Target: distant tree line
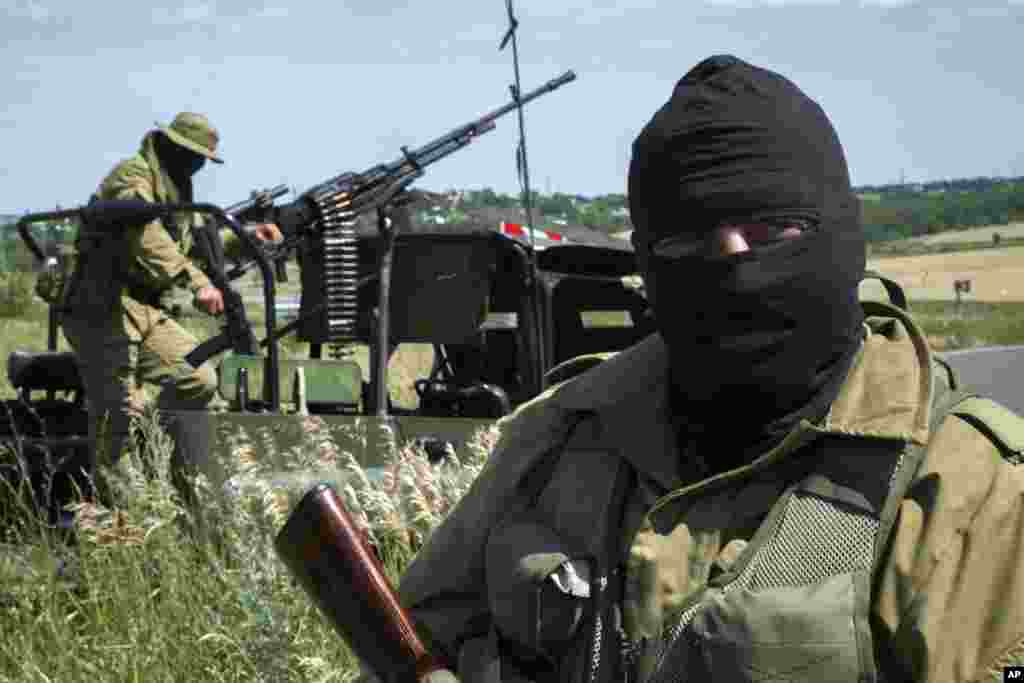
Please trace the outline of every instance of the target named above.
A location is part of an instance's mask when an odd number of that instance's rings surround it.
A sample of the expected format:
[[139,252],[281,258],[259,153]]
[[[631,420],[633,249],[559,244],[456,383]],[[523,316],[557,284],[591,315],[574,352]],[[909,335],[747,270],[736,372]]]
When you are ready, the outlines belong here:
[[[613,232],[630,228],[626,210],[626,197],[622,194],[611,194],[594,197],[561,193],[544,194],[540,193],[532,193],[532,205],[539,215],[543,215],[547,219],[564,220],[569,223],[578,224]],[[463,206],[467,209],[495,208],[512,209],[522,207],[521,196],[496,193],[491,187],[480,190],[471,190],[463,193]]]
[[1024,177],[1009,178],[987,177],[966,178],[939,180],[917,183],[909,183],[859,186],[853,189],[858,193],[880,193],[884,194],[895,193],[946,191],[985,191],[1001,185],[1024,183]]
[[1024,181],[1009,183],[978,185],[984,189],[970,190],[890,191],[871,195],[862,193],[863,220],[869,241],[885,241],[932,234],[953,230],[989,225],[1003,225],[1011,222],[1024,220]]
[[[980,177],[974,178],[932,181],[926,183],[859,186],[854,189],[861,197],[863,221],[869,242],[887,241],[985,225],[1000,225],[1024,220],[1024,177],[1009,179]],[[612,232],[631,229],[625,194],[592,195],[557,193],[533,193],[532,200],[537,220],[547,222],[560,220]],[[461,199],[458,206],[449,207],[444,214],[450,219],[464,218],[463,211],[477,209],[518,209],[523,205],[519,195],[499,193],[490,188],[460,191]],[[29,270],[36,264],[15,230],[14,216],[5,216],[9,223],[0,222],[0,271]],[[34,226],[33,232],[48,251],[75,238],[73,231],[62,225]],[[445,194],[452,197],[454,191]]]
[[[860,186],[854,189],[862,197],[862,214],[868,241],[885,241],[987,225],[1000,225],[1024,220],[1024,177],[1011,180],[981,177],[977,178],[946,180],[909,185]],[[548,220],[559,219],[612,232],[630,228],[625,194],[612,194],[590,197],[562,193],[544,194],[533,194],[533,207]],[[463,191],[463,206],[468,209],[491,208],[511,209],[521,207],[520,196],[497,193],[492,189]]]

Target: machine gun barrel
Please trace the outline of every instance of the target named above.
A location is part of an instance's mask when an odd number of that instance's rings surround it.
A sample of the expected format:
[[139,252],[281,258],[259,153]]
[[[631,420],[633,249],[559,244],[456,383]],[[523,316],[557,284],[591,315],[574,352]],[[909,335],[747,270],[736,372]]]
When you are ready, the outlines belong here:
[[[517,108],[574,80],[577,76],[571,69],[558,77],[475,120],[460,126],[414,150],[402,149],[403,155],[392,162],[377,165],[359,174],[343,173],[313,187],[302,195],[316,201],[329,194],[339,193],[362,194],[374,189],[395,187],[401,189],[415,178],[422,174],[425,167],[447,156],[468,144],[476,137],[494,129],[496,120]],[[383,189],[381,194],[390,197],[392,193]],[[352,208],[358,212],[359,208],[354,200]]]

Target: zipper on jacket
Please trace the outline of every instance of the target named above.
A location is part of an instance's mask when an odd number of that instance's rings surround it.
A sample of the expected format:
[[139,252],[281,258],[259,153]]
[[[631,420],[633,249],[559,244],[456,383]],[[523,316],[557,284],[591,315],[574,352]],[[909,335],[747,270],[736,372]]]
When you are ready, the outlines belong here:
[[590,667],[588,683],[597,683],[600,670],[603,632],[603,623],[604,599],[608,581],[607,576],[600,576],[597,582],[595,620],[589,662]]
[[[590,649],[588,683],[601,683],[602,667],[607,668],[607,655],[617,656],[618,652],[614,647],[609,654],[603,644],[606,634],[606,623],[617,603],[622,600],[622,550],[619,536],[624,513],[626,495],[635,478],[635,473],[626,461],[621,461],[616,472],[607,517],[605,521],[606,535],[603,551],[596,558],[596,579],[593,593],[594,613],[593,637]],[[606,680],[614,678],[615,671],[605,674]],[[614,627],[614,619],[609,624]],[[609,592],[610,582],[613,588]],[[610,601],[608,593],[612,593]]]
[[636,663],[636,658],[637,652],[644,646],[643,639],[639,642],[635,642],[630,639],[624,628],[621,608],[616,607],[614,613],[615,621],[614,628],[619,641],[620,680],[624,683],[630,683]]

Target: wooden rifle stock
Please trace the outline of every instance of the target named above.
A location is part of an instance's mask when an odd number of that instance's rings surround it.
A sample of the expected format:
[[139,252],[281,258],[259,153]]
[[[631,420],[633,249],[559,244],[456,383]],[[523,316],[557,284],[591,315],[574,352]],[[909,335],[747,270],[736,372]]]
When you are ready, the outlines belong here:
[[325,484],[319,484],[305,495],[275,539],[276,551],[306,591],[359,658],[368,665],[382,683],[400,682],[454,680],[443,663],[430,654],[415,630],[411,618],[401,605],[377,558],[334,489]]

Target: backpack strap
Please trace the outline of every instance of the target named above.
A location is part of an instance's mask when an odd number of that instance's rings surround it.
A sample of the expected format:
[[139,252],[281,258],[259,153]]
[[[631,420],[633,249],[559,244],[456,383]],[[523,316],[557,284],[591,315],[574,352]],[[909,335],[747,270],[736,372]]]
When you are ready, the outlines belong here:
[[874,279],[880,281],[884,286],[892,304],[904,311],[908,311],[908,306],[906,296],[899,284],[893,280],[875,271],[867,270],[860,281],[870,280]]
[[1024,418],[993,400],[976,396],[972,396],[958,403],[950,412],[971,424],[994,443],[1005,460],[1015,465],[1024,462]]

